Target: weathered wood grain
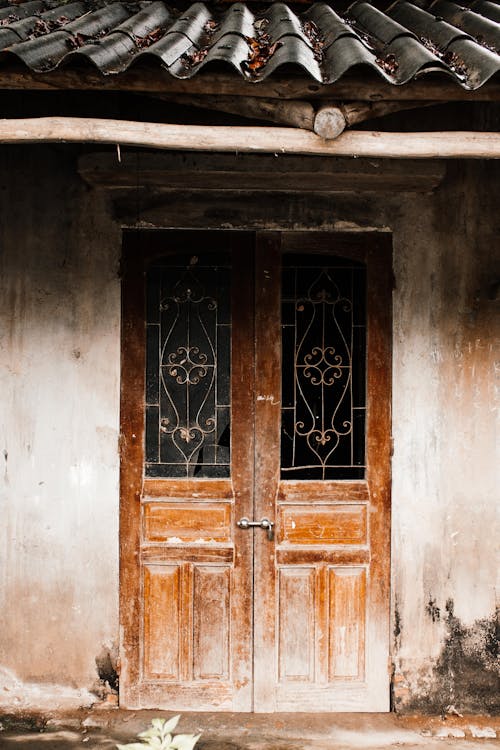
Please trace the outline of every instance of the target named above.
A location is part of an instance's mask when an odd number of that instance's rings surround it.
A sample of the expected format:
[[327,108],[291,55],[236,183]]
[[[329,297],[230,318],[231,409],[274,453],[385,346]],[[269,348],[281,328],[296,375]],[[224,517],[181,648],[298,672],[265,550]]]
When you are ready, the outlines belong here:
[[[367,514],[365,505],[347,504],[338,504],[334,506],[323,505],[319,508],[314,502],[314,509],[307,505],[286,505],[280,504],[279,513],[280,543],[298,545],[356,545],[365,544],[367,540]],[[307,491],[307,497],[311,498],[311,494]]]
[[[281,341],[280,333],[281,311],[281,236],[278,232],[257,233],[256,242],[255,308],[255,469],[255,519],[266,517],[276,523],[276,499],[278,492],[280,467]],[[277,679],[277,635],[275,543],[267,538],[267,534],[259,530],[254,535],[255,568],[254,679],[254,709],[259,712],[276,710],[275,699],[275,686]]]
[[326,140],[315,134],[298,128],[181,125],[87,118],[48,117],[38,118],[0,120],[0,143],[8,144],[27,143],[99,143],[173,150],[298,154],[329,156],[347,156],[385,158],[457,158],[468,159],[500,158],[500,135],[496,133],[466,131],[405,133],[370,131],[349,131],[332,140]]
[[119,163],[115,153],[86,154],[80,157],[78,164],[79,174],[87,183],[100,188],[137,191],[148,187],[171,191],[196,189],[205,190],[287,191],[297,193],[315,193],[378,190],[391,192],[404,190],[429,192],[440,184],[446,173],[446,163],[440,160],[413,160],[355,159],[344,157],[329,158],[270,154],[215,154],[180,152],[159,153],[154,155],[141,151],[133,153],[123,151]]
[[170,542],[168,541],[205,543],[215,541],[221,543],[231,541],[231,507],[228,503],[204,504],[191,501],[188,506],[184,503],[153,503],[149,502],[143,504],[143,540],[147,543]]

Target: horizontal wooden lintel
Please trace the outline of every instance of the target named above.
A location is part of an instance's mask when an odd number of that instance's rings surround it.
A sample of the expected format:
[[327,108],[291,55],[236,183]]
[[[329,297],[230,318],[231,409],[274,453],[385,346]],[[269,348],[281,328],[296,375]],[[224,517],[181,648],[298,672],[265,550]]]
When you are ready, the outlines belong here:
[[475,91],[466,90],[450,80],[425,78],[399,86],[387,83],[373,76],[343,76],[337,83],[323,84],[306,77],[285,78],[272,76],[257,83],[243,80],[239,75],[201,73],[189,80],[177,79],[160,70],[136,67],[120,74],[105,76],[93,69],[64,69],[43,73],[36,73],[24,68],[18,68],[0,71],[0,89],[43,90],[47,91],[68,90],[95,90],[146,93],[198,95],[196,94],[264,97],[284,99],[325,99],[337,101],[361,101],[374,102],[383,100],[392,101],[416,100],[437,101],[500,101],[500,83],[496,80],[487,83]]
[[153,154],[146,152],[128,152],[124,150],[119,161],[115,152],[87,154],[79,158],[78,170],[82,178],[89,184],[99,188],[115,191],[128,191],[149,188],[165,191],[192,190],[243,190],[256,192],[281,191],[306,193],[375,190],[430,192],[440,184],[446,173],[446,163],[441,160],[411,160],[355,159],[343,157],[324,158],[303,156],[264,154],[216,154],[176,152]]

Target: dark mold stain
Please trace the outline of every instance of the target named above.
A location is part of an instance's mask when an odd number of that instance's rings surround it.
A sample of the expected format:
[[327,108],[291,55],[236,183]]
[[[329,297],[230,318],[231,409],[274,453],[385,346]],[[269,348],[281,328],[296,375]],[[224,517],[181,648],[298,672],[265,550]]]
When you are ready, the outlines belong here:
[[434,600],[430,594],[428,603],[426,607],[426,612],[434,623],[439,621],[441,617],[441,613],[440,608],[437,606],[435,598]]
[[103,646],[95,659],[96,666],[99,680],[92,688],[93,692],[103,699],[109,694],[118,692],[119,684],[119,678],[117,668],[117,650],[114,646],[110,648]]
[[399,610],[399,602],[397,596],[395,597],[394,614],[394,627],[393,632],[395,653],[399,650],[401,643],[401,618]]
[[[445,606],[446,614],[441,616],[446,626],[446,636],[442,651],[434,667],[432,685],[427,694],[415,696],[408,701],[398,701],[398,710],[409,711],[416,710],[427,713],[443,713],[450,704],[463,713],[485,713],[495,715],[500,713],[500,662],[499,658],[500,624],[500,607],[491,617],[477,620],[470,626],[464,625],[454,612],[454,603],[452,599],[448,599]],[[428,605],[426,611],[430,614]]]

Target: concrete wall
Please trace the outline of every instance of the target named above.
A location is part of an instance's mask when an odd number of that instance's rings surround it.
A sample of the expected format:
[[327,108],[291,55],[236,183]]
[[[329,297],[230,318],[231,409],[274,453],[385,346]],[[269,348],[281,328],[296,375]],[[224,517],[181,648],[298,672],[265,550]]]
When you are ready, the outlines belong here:
[[448,185],[431,199],[406,200],[394,224],[394,264],[397,288],[394,296],[393,461],[393,560],[395,683],[396,706],[440,709],[452,704],[464,710],[499,710],[498,607],[500,600],[499,556],[500,516],[498,414],[500,302],[489,299],[492,283],[498,281],[500,217],[495,196],[498,192],[500,170],[496,164],[468,164],[465,169],[452,169]]
[[2,150],[0,226],[0,385],[2,400],[0,424],[2,476],[0,491],[0,686],[0,701],[19,705],[38,703],[46,698],[36,684],[49,683],[46,695],[55,694],[60,705],[91,700],[86,691],[97,679],[95,656],[118,639],[118,471],[120,286],[117,273],[121,239],[88,190],[75,179],[72,155],[63,149],[40,148],[31,150],[9,149]]
[[[85,187],[76,175],[74,149],[60,147],[3,149],[0,174],[0,385],[2,392],[0,458],[3,464],[0,491],[0,686],[0,702],[7,706],[79,703],[90,702],[98,675],[112,669],[118,630],[118,463],[120,286],[117,272],[120,249],[120,229],[107,209],[105,196]],[[396,287],[394,296],[393,471],[393,616],[394,703],[400,709],[440,710],[448,705],[475,711],[498,709],[498,661],[495,657],[495,616],[498,593],[498,455],[495,451],[495,372],[498,379],[498,353],[494,349],[499,303],[488,299],[489,286],[498,278],[499,213],[494,201],[500,187],[500,169],[495,163],[451,165],[446,183],[433,195],[367,195],[340,205],[333,198],[331,227],[366,227],[367,205],[371,226],[393,231]],[[227,225],[220,205],[217,221]]]

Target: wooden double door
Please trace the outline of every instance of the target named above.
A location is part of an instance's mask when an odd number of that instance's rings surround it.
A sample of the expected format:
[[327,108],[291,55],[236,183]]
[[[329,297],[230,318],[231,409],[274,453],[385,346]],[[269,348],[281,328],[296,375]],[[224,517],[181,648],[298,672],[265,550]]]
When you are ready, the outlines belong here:
[[149,231],[124,234],[123,275],[121,459],[121,653],[120,702],[123,707],[183,710],[280,711],[385,711],[389,709],[389,623],[390,325],[390,246],[384,237],[314,233],[170,232]]

